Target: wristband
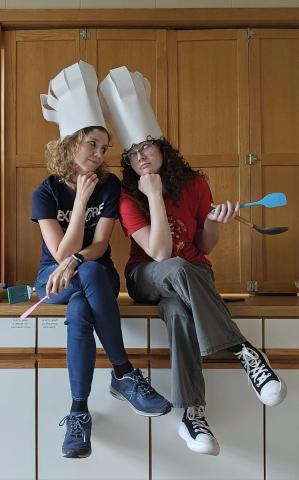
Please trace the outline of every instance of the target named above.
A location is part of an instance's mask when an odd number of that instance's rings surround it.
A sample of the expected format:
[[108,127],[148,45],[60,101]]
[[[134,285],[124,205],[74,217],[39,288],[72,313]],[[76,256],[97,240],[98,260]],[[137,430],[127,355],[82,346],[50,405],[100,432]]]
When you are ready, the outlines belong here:
[[75,253],[71,255],[72,258],[77,261],[80,266],[84,261],[85,261],[84,256],[79,253]]

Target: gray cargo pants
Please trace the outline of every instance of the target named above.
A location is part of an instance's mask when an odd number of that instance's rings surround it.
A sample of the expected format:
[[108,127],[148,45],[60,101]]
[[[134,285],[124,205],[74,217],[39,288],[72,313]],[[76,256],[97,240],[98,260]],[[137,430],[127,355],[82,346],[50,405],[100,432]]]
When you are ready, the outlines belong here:
[[133,268],[127,273],[127,283],[129,295],[137,302],[148,303],[158,303],[161,317],[166,323],[168,334],[171,356],[171,400],[175,408],[201,405],[205,405],[205,387],[202,369],[201,357],[247,341],[233,321],[227,308],[214,286],[213,270],[206,264],[198,262],[190,262],[179,257],[175,257],[159,262],[153,261],[148,263],[144,262]]

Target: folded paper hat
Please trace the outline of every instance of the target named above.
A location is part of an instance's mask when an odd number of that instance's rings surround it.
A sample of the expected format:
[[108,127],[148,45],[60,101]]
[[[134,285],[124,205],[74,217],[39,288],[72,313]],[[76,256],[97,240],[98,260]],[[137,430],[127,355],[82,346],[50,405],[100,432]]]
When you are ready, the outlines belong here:
[[42,110],[44,118],[49,121],[57,123],[59,127],[61,139],[76,132],[81,129],[91,126],[106,126],[99,99],[97,90],[98,86],[98,79],[94,67],[81,60],[80,61],[64,69],[54,78],[50,80],[48,94],[44,94],[40,95]]
[[123,149],[128,150],[133,144],[137,144],[145,140],[149,136],[154,138],[158,138],[162,136],[162,132],[153,111],[149,101],[150,95],[150,85],[148,80],[139,72],[131,72],[124,66],[111,70],[104,80],[100,84],[100,96],[104,111],[108,113],[109,119],[114,128],[116,134]]

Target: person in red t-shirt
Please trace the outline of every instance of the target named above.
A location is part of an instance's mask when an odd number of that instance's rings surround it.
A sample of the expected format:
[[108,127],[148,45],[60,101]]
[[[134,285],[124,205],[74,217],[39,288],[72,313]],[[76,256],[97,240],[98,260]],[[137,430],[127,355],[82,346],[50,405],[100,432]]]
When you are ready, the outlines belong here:
[[131,237],[131,253],[125,271],[129,294],[136,302],[159,303],[160,314],[167,326],[171,353],[172,379],[172,402],[174,407],[186,408],[178,432],[191,450],[217,456],[220,450],[218,442],[212,433],[205,416],[205,389],[202,371],[201,357],[225,349],[230,350],[240,360],[259,399],[266,405],[278,405],[286,396],[286,386],[272,369],[266,356],[247,341],[231,318],[223,301],[214,286],[214,278],[210,263],[206,256],[212,251],[218,241],[218,224],[230,222],[238,214],[239,202],[234,206],[230,201],[211,207],[213,199],[205,176],[201,171],[194,171],[165,138],[154,139],[149,137],[144,141],[134,145],[122,154],[123,179],[120,206],[120,218],[125,234]]

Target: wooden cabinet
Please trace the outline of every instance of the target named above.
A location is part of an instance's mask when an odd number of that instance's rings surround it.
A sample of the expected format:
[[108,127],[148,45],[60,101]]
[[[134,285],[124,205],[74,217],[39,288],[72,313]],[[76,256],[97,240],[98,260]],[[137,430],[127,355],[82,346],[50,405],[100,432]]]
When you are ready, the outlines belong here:
[[299,202],[299,98],[298,84],[299,80],[299,30],[272,30],[254,29],[249,51],[250,138],[250,152],[257,155],[257,163],[251,167],[251,198],[256,199],[271,191],[284,191],[288,198],[288,206],[284,208],[272,209],[252,208],[252,222],[259,225],[276,226],[280,225],[289,227],[289,231],[278,237],[263,236],[258,234],[252,235],[252,279],[257,280],[259,290],[296,291],[294,284],[299,278],[299,227],[297,213]]
[[[298,59],[299,45],[298,30],[228,29],[228,30],[184,31],[170,32],[168,38],[168,103],[169,137],[179,148],[192,166],[201,167],[207,172],[216,203],[228,199],[255,200],[272,191],[282,191],[287,194],[289,206],[285,208],[271,209],[257,207],[240,211],[243,217],[260,226],[289,226],[289,231],[278,237],[262,235],[246,226],[234,223],[221,227],[221,240],[211,256],[216,276],[217,287],[222,291],[246,291],[248,280],[256,281],[258,291],[295,291],[294,283],[299,277],[299,263],[298,258],[299,230],[295,207],[299,202],[299,145],[298,141],[299,121],[299,95],[298,91],[299,71]],[[250,165],[246,164],[246,155],[250,153],[257,156],[257,163]]]
[[[151,102],[163,132],[181,151],[188,162],[195,168],[201,168],[207,173],[216,203],[227,199],[254,200],[271,191],[286,191],[289,202],[289,207],[269,210],[258,207],[243,210],[241,215],[259,225],[287,225],[290,231],[278,237],[266,237],[236,222],[221,226],[221,240],[211,256],[215,272],[217,287],[223,292],[247,291],[247,281],[257,281],[258,291],[273,290],[293,291],[299,276],[298,248],[299,232],[295,206],[298,202],[299,171],[298,116],[298,30],[230,29],[209,30],[117,29],[90,29],[90,39],[82,40],[79,29],[60,29],[62,30],[2,31],[4,50],[4,137],[5,157],[3,165],[4,186],[2,275],[7,282],[33,282],[39,262],[40,236],[39,228],[30,221],[32,191],[46,175],[43,147],[46,142],[58,136],[58,128],[42,119],[38,94],[47,92],[49,79],[66,66],[82,59],[95,65],[100,79],[104,78],[111,68],[123,65],[134,71],[140,71],[149,78],[152,88]],[[129,242],[117,224],[111,242],[115,264],[121,275],[121,290],[126,289],[122,273],[128,256]],[[107,159],[112,171],[121,176],[119,161],[120,149],[115,137]],[[257,155],[257,163],[246,165],[245,156],[250,153]]]
[[44,146],[49,140],[58,136],[58,130],[56,126],[44,120],[41,111],[39,94],[48,92],[49,80],[55,76],[62,68],[79,60],[81,56],[79,30],[68,29],[46,31],[13,31],[4,34],[5,68],[4,86],[5,90],[4,102],[5,155],[4,178],[4,217],[2,221],[4,225],[4,271],[2,275],[6,282],[25,282],[32,283],[37,271],[40,255],[40,234],[39,227],[31,222],[31,193],[47,175],[44,153]]
[[[168,86],[169,138],[177,146],[191,166],[195,168],[202,168],[208,176],[215,202],[249,198],[250,171],[244,162],[244,156],[248,149],[248,129],[249,125],[248,108],[248,41],[244,36],[242,30],[231,30],[182,31],[169,32],[168,40]],[[216,276],[217,287],[222,291],[238,291],[246,289],[246,281],[250,279],[250,255],[243,254],[250,251],[250,235],[236,222],[221,227],[221,241],[211,256]]]

